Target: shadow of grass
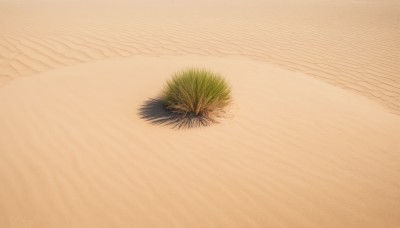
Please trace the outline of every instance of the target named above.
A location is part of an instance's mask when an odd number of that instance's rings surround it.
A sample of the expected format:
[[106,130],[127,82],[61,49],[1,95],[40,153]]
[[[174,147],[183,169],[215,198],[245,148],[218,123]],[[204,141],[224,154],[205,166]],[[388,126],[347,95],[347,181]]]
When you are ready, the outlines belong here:
[[163,103],[160,99],[149,99],[138,109],[138,113],[141,119],[143,119],[153,124],[158,125],[166,125],[175,128],[179,129],[183,128],[184,129],[196,127],[207,126],[215,121],[209,118],[202,116],[196,116],[189,114],[181,114],[172,112],[166,109]]

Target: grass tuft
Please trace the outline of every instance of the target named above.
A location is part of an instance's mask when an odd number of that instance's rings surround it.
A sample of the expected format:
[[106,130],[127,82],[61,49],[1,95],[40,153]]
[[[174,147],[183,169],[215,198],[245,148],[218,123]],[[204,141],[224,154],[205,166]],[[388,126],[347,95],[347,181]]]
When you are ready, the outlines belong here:
[[182,115],[185,117],[205,118],[212,121],[214,114],[220,113],[231,101],[231,90],[225,79],[221,76],[208,70],[202,69],[190,68],[185,70],[175,73],[170,80],[168,80],[162,94],[162,100],[166,108],[171,111]]

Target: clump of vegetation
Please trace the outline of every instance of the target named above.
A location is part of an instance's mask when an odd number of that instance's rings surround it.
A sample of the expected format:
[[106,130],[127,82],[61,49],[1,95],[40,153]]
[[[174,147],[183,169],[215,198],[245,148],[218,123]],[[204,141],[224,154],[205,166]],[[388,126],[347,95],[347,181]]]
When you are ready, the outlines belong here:
[[204,69],[189,68],[185,70],[175,73],[170,80],[168,80],[163,92],[162,93],[162,100],[166,108],[172,112],[180,114],[185,117],[190,117],[201,118],[209,120],[213,120],[214,114],[217,115],[231,102],[231,90],[225,79],[220,75]]

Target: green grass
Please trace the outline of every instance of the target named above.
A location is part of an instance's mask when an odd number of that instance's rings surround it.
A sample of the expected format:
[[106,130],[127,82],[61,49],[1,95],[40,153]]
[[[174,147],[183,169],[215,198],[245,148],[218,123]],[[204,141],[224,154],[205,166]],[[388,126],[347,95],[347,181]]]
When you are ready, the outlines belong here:
[[204,69],[189,68],[185,70],[175,73],[170,80],[168,80],[162,94],[162,101],[167,109],[175,113],[198,117],[212,118],[213,114],[222,111],[231,101],[231,90],[225,79],[220,75]]

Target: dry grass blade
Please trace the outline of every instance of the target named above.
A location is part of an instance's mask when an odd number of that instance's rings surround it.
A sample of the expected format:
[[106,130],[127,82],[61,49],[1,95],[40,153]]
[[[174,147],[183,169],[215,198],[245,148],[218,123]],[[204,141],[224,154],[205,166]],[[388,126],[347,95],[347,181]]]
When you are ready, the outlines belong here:
[[151,99],[144,104],[139,110],[141,117],[155,124],[160,124],[171,125],[178,128],[187,128],[201,126],[205,126],[217,122],[216,118],[221,117],[225,107],[231,103],[231,91],[230,87],[223,77],[210,71],[202,69],[189,68],[174,74],[171,79],[167,81],[166,85],[159,99]]
[[222,76],[204,69],[199,69],[192,68],[176,73],[175,73],[167,83],[162,94],[162,99],[167,109],[173,112],[191,116],[200,116],[208,118],[212,118],[213,113],[216,113],[223,110],[231,101],[231,91],[230,87]]

